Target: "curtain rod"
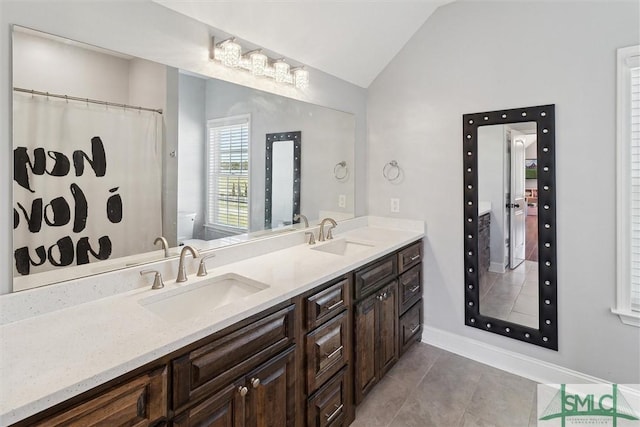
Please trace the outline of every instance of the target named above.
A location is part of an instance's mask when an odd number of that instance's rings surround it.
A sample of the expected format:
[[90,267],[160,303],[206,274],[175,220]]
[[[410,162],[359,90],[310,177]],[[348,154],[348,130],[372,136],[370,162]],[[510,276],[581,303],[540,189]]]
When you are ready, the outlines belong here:
[[89,103],[93,103],[108,106],[112,106],[127,109],[142,111],[148,111],[155,112],[159,114],[163,113],[162,109],[155,109],[129,105],[125,104],[114,103],[110,102],[70,96],[57,94],[53,94],[48,92],[44,92],[14,87],[13,90],[19,92],[28,93],[33,95],[37,95],[63,99],[68,100],[79,101]]

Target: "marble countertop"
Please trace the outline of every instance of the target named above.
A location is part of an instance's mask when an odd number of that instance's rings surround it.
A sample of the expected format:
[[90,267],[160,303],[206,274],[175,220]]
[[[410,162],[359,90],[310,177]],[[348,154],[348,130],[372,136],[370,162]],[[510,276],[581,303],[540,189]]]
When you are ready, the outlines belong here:
[[[211,268],[207,277],[197,277],[191,273],[187,282],[179,284],[165,280],[165,289],[151,290],[149,286],[85,302],[29,317],[0,326],[0,425],[5,426],[21,420],[170,353],[261,311],[326,282],[423,237],[424,227],[390,228],[370,223],[365,226],[335,234],[335,239],[346,239],[368,244],[352,254],[339,255],[311,249],[330,242],[320,242],[316,245],[299,244],[254,257]],[[171,292],[178,288],[189,287],[228,273],[236,274],[267,285],[266,289],[199,315],[177,322],[170,322],[148,310],[139,302],[149,297]]]

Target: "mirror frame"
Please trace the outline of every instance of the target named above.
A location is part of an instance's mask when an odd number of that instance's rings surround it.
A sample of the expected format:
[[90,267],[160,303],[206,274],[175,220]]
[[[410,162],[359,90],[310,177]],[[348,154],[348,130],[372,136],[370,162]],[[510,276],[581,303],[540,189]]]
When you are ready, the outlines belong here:
[[272,133],[266,134],[265,161],[265,220],[264,225],[265,229],[272,229],[272,178],[273,156],[273,143],[279,141],[293,141],[293,193],[293,203],[292,224],[300,221],[293,220],[293,217],[300,214],[301,167],[301,131],[292,131],[290,132]]
[[[463,114],[464,217],[465,321],[466,325],[558,351],[557,304],[557,274],[555,170],[555,104],[469,114]],[[478,166],[477,162],[478,140],[477,129],[481,126],[527,122],[535,121],[537,126],[538,186],[538,266],[539,328],[535,329],[504,320],[482,315],[480,311],[478,259]]]

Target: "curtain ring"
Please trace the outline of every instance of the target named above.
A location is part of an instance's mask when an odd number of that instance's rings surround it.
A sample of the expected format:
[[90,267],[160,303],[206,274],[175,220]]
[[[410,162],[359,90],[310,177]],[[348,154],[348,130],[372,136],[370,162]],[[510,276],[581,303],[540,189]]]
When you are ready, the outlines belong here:
[[[337,180],[341,180],[345,179],[348,175],[349,171],[345,161],[343,160],[335,165],[334,170],[334,176]],[[341,175],[341,168],[343,173]]]
[[[383,175],[389,182],[397,180],[400,176],[400,168],[396,160],[393,160],[389,162],[383,167]],[[394,169],[395,171],[395,176],[393,173]]]

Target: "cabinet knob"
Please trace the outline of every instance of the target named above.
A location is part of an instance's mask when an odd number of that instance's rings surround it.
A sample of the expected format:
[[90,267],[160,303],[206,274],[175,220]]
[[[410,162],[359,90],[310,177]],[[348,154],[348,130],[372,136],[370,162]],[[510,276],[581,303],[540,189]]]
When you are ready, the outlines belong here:
[[252,387],[255,389],[256,388],[260,385],[260,380],[257,378],[252,378],[250,382]]
[[243,386],[240,386],[238,390],[240,395],[243,397],[247,395],[248,391],[248,388]]

